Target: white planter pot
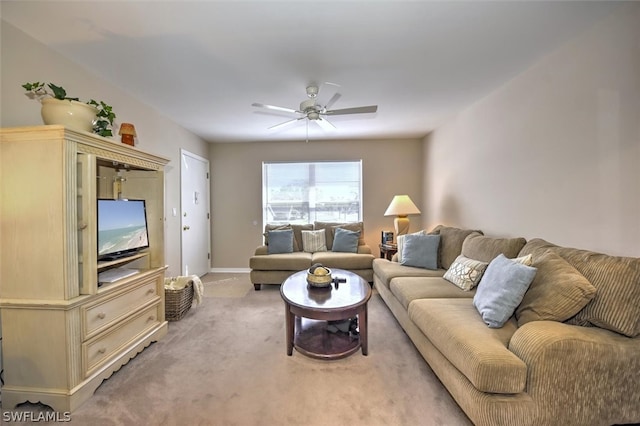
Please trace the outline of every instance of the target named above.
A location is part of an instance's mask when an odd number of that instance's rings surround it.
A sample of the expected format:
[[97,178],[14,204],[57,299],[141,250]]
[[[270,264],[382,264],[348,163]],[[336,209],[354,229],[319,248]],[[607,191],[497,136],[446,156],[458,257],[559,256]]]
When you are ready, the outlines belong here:
[[96,119],[96,115],[98,111],[95,107],[78,101],[60,100],[58,99],[48,98],[41,101],[42,106],[41,113],[44,124],[59,124],[75,130],[79,130],[88,132],[92,132],[93,124]]

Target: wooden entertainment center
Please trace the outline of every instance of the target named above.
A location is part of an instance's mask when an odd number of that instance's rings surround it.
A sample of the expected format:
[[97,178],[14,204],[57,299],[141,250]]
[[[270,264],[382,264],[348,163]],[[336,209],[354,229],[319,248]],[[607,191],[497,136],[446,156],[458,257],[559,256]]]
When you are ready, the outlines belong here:
[[[1,395],[3,409],[11,409],[23,402],[41,402],[60,412],[72,411],[89,398],[100,384],[150,344],[162,338],[167,332],[164,301],[164,167],[169,161],[113,140],[57,125],[0,129],[0,304],[4,382]],[[118,198],[145,199],[148,224],[149,248],[140,253],[110,262],[98,262],[96,208],[97,198]],[[100,271],[123,265],[140,271],[136,274],[99,287],[97,275]]]

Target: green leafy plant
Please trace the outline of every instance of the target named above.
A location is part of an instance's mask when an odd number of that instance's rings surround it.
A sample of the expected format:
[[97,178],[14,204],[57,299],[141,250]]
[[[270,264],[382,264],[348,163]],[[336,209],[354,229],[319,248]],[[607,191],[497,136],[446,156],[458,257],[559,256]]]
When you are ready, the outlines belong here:
[[[79,101],[79,98],[69,97],[65,89],[52,83],[36,82],[22,84],[22,87],[27,91],[26,95],[32,99],[40,101],[45,98],[49,97],[60,100]],[[102,101],[97,101],[91,98],[87,103],[97,108],[96,119],[93,125],[93,132],[101,136],[113,136],[112,129],[113,123],[116,116],[111,106]]]

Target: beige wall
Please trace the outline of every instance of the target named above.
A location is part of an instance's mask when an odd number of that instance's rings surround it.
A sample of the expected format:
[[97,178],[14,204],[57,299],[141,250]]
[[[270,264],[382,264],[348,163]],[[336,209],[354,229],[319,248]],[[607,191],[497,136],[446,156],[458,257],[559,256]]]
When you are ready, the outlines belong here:
[[63,86],[71,96],[77,96],[83,100],[88,98],[101,99],[113,106],[117,116],[117,122],[130,122],[135,124],[138,136],[138,148],[172,159],[167,168],[165,184],[166,192],[166,211],[165,242],[166,261],[169,266],[168,275],[179,275],[181,266],[180,255],[180,218],[169,215],[172,207],[180,208],[180,147],[204,157],[208,157],[208,144],[141,102],[38,42],[6,22],[2,20],[1,31],[1,46],[2,58],[1,65],[0,126],[5,127],[41,125],[40,104],[25,97],[21,84],[26,82],[39,81],[53,82]]
[[[422,143],[419,139],[405,140],[328,141],[268,142],[224,144],[212,144],[209,153],[211,163],[212,213],[212,268],[217,269],[247,269],[250,256],[258,245],[262,244],[262,161],[290,161],[363,160],[363,217],[365,228],[365,239],[377,256],[381,230],[393,230],[393,219],[382,215],[395,194],[408,193],[420,209],[421,205],[422,181]],[[420,217],[414,217],[412,229],[420,229]]]
[[547,57],[491,95],[459,114],[425,139],[424,175],[425,224],[429,226],[440,222],[480,229],[493,236],[542,237],[554,243],[624,255],[640,256],[640,3],[626,4],[610,17]]

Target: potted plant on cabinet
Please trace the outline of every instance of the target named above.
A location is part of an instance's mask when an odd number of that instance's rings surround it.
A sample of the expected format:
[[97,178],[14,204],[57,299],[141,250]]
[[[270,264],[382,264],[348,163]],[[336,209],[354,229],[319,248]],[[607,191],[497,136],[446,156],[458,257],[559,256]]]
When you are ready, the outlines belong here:
[[26,95],[32,99],[40,101],[42,105],[41,114],[45,124],[63,124],[75,129],[93,132],[101,136],[113,136],[112,130],[113,122],[116,117],[112,107],[104,102],[91,99],[87,103],[80,102],[78,98],[68,97],[65,89],[52,83],[33,82],[23,84],[22,87],[27,91]]

